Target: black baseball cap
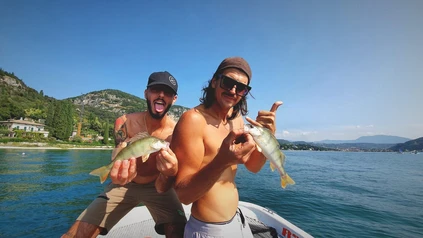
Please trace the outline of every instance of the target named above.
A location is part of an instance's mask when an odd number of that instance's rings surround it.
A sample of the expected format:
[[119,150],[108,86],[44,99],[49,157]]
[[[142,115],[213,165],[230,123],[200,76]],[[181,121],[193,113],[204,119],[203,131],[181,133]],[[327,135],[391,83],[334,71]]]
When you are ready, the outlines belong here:
[[147,86],[148,87],[155,85],[164,85],[169,87],[174,91],[175,95],[177,94],[178,86],[178,84],[176,80],[169,72],[165,71],[161,72],[155,72],[150,75],[149,78]]

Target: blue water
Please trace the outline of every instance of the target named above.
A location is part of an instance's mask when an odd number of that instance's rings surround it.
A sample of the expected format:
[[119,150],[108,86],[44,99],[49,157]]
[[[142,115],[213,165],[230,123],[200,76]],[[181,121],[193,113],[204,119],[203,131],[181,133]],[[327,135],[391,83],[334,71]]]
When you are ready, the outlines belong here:
[[[281,188],[278,173],[272,173],[267,164],[258,174],[249,173],[243,166],[239,167],[237,179],[241,200],[255,203],[271,209],[315,237],[423,237],[423,154],[369,153],[341,152],[313,152],[287,151],[286,170],[297,183],[293,186],[288,186],[285,190]],[[0,237],[58,237],[66,231],[80,213],[103,189],[98,178],[88,175],[89,171],[104,164],[110,157],[110,151],[82,150],[77,151],[67,150],[22,150],[0,149]]]

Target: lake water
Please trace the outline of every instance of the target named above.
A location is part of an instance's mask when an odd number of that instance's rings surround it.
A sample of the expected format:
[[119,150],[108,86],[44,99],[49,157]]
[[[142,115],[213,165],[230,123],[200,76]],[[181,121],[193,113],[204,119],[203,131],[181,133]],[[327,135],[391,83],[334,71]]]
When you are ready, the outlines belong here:
[[[315,237],[423,237],[423,154],[329,152],[287,151],[286,170],[297,183],[293,186],[288,186],[285,190],[280,187],[279,175],[271,170],[267,164],[258,174],[249,173],[243,166],[239,167],[237,182],[241,200],[254,203],[271,209]],[[93,169],[108,162],[111,151],[85,150],[32,150],[0,149],[0,237],[58,237],[66,231],[80,213],[103,189],[98,178],[87,174]]]

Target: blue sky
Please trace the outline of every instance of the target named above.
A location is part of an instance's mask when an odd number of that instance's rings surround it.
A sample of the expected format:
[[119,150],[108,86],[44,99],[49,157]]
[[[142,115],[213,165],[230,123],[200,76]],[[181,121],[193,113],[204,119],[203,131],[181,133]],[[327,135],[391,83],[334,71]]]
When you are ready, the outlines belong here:
[[421,0],[272,1],[136,1],[46,1],[2,0],[1,4],[0,25],[0,67],[18,76],[29,86],[57,99],[62,99],[109,88],[118,89],[142,98],[148,76],[153,72],[166,70],[172,73],[179,82],[179,96],[176,104],[191,107],[198,105],[202,87],[206,84],[221,61],[228,56],[242,56],[250,63],[253,73],[251,85],[254,98],[248,98],[249,116],[255,118],[259,110],[269,110],[273,102],[280,100],[285,103],[277,110],[277,137],[290,140],[316,141],[326,139],[355,139],[361,136],[382,134],[401,136],[413,139],[423,136],[423,4]]

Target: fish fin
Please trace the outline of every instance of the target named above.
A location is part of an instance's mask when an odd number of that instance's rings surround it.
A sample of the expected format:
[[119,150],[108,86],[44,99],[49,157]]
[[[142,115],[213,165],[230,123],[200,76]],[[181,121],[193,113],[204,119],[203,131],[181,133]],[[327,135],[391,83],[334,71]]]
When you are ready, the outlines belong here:
[[285,161],[286,157],[284,153],[283,153],[281,149],[280,152],[282,156],[281,158]]
[[273,163],[273,162],[270,161],[270,167],[273,173],[273,171],[274,171],[276,167]]
[[125,146],[121,147],[117,147],[112,150],[111,159],[113,161],[117,155],[122,149],[126,147],[126,143],[125,142]]
[[147,161],[150,155],[151,154],[147,154],[142,156],[141,155],[142,161],[143,163]]
[[107,178],[110,171],[110,167],[106,165],[99,168],[95,169],[89,173],[90,175],[99,176],[101,184],[105,183],[104,182]]
[[288,184],[293,185],[295,184],[295,181],[286,173],[285,175],[281,177],[281,187],[285,189]]
[[261,153],[262,151],[261,147],[256,144],[257,151]]
[[149,132],[142,132],[135,134],[133,137],[128,140],[128,144],[143,138],[151,136],[147,133]]

